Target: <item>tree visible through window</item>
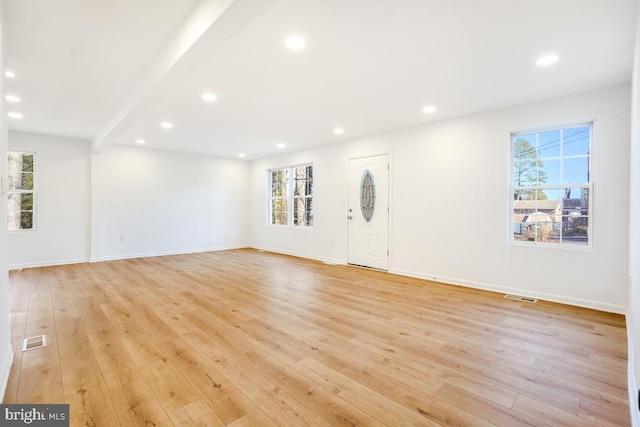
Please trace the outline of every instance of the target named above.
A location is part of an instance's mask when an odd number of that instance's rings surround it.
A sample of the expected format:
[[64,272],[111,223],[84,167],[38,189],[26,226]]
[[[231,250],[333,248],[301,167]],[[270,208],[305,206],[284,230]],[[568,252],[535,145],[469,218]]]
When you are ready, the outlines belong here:
[[31,153],[17,152],[8,152],[8,173],[9,181],[8,204],[8,231],[23,230],[34,229],[34,207],[35,185],[35,154]]
[[270,187],[269,204],[269,224],[274,225],[313,226],[313,165],[303,165],[277,169],[269,170]]
[[289,178],[289,169],[279,169],[277,170],[272,170],[270,174],[271,178],[271,196],[270,201],[271,206],[270,210],[271,216],[271,224],[276,225],[288,225],[288,198],[289,190],[288,186]]
[[592,124],[587,123],[568,127],[513,134],[511,139],[512,167],[511,192],[513,199],[511,212],[512,226],[512,241],[542,242],[555,244],[590,245],[590,234],[591,146]]

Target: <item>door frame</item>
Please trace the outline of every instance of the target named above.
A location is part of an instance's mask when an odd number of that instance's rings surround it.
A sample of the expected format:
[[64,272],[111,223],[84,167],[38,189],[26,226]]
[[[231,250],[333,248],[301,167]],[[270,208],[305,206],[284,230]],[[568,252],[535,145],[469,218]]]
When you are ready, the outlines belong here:
[[[393,211],[392,204],[393,183],[392,174],[393,169],[392,166],[393,161],[392,156],[392,152],[379,152],[371,154],[361,155],[347,158],[346,167],[347,172],[346,187],[346,203],[344,207],[344,218],[346,222],[346,240],[347,244],[346,265],[375,269],[381,271],[390,271],[392,262],[392,253],[391,249],[392,241],[392,232],[391,228]],[[386,269],[380,269],[373,267],[364,266],[356,264],[349,263],[350,253],[350,226],[348,217],[349,215],[349,203],[350,179],[350,164],[352,160],[364,159],[371,157],[383,156],[386,155],[388,160],[388,172],[387,176],[388,192],[387,196],[388,200],[387,231],[387,249],[388,253]]]

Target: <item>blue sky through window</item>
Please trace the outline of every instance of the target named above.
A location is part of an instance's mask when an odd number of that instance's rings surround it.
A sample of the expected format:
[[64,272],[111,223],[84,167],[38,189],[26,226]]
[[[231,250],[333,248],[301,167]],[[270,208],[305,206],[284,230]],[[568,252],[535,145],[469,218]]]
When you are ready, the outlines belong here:
[[590,178],[589,173],[589,164],[591,129],[591,125],[583,125],[575,127],[551,130],[528,134],[513,135],[513,141],[520,139],[526,139],[536,151],[539,159],[544,164],[542,168],[546,174],[546,181],[537,184],[542,185],[550,185],[579,184],[588,183]]

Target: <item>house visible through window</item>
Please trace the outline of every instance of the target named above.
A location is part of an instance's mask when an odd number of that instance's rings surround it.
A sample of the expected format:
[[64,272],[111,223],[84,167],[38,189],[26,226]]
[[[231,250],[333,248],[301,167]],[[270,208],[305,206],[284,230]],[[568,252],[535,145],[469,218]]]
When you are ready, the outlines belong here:
[[296,166],[278,169],[269,170],[270,189],[269,200],[269,224],[274,225],[313,226],[313,166],[309,164],[306,165]]
[[22,152],[8,152],[8,173],[9,181],[8,204],[8,231],[33,229],[35,224],[34,215],[35,193],[35,154]]
[[592,123],[586,123],[567,127],[511,134],[512,177],[511,182],[512,205],[510,214],[512,225],[511,241],[516,242],[527,242],[586,246],[591,244],[591,153]]

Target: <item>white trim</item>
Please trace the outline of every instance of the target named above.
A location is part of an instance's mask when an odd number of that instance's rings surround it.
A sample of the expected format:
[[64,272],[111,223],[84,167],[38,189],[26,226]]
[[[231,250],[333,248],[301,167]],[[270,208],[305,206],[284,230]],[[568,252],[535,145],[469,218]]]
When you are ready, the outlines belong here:
[[638,388],[638,384],[634,374],[635,362],[634,364],[635,358],[634,349],[632,337],[634,336],[632,328],[632,324],[629,314],[626,317],[627,336],[628,348],[628,364],[627,368],[628,374],[628,389],[631,424],[634,427],[640,427],[640,411],[638,408],[639,403]]
[[11,346],[10,344],[7,353],[9,357],[7,361],[3,361],[0,365],[0,395],[4,401],[4,396],[8,382],[10,373],[14,358],[14,353]]
[[[452,285],[507,294],[517,294],[541,300],[585,308],[589,308],[601,311],[625,315],[627,308],[623,306],[578,298],[574,298],[566,296],[539,292],[533,292],[523,289],[507,287],[486,283],[455,278],[445,277],[433,274],[427,274],[393,268],[385,271],[392,274],[421,279]],[[314,255],[260,246],[250,245],[248,248],[308,259],[319,261],[329,264],[336,265],[350,265],[344,260],[335,258],[323,257],[319,257]]]
[[245,248],[254,249],[260,251],[270,252],[274,253],[312,260],[322,262],[326,264],[333,265],[348,265],[345,261],[341,259],[324,257],[320,257],[310,254],[288,251],[262,246],[258,246],[252,245]]
[[[590,300],[540,292],[534,292],[524,289],[501,286],[488,283],[448,277],[399,269],[391,268],[387,272],[393,274],[471,288],[509,294],[517,294],[542,300],[619,314],[626,314],[628,307]],[[27,263],[9,266],[10,271],[23,268],[41,267],[90,262],[98,262],[172,255],[181,255],[193,253],[212,252],[248,248],[319,261],[329,264],[342,265],[349,265],[344,259],[319,256],[312,254],[284,250],[265,246],[247,245],[233,245],[229,246],[191,249],[175,251],[150,252],[131,254],[122,254],[96,258],[43,262]]]
[[531,248],[540,248],[549,249],[566,250],[588,252],[596,252],[592,245],[586,245],[566,243],[534,242],[536,241],[519,241],[515,240],[509,243],[510,247],[511,246]]
[[529,290],[496,285],[488,283],[467,280],[457,278],[445,277],[434,274],[427,274],[405,270],[393,269],[388,271],[394,274],[428,280],[441,283],[454,285],[483,290],[508,294],[516,294],[541,300],[592,309],[619,314],[626,314],[626,306],[623,306],[578,298],[574,298],[562,295],[551,294],[539,292],[533,292]]
[[194,253],[211,252],[247,248],[247,245],[233,245],[229,246],[219,247],[199,248],[171,251],[149,252],[132,254],[125,254],[91,258],[88,262],[98,262],[118,260],[153,257],[162,256],[181,255]]
[[543,132],[552,130],[556,130],[562,128],[571,128],[578,127],[589,124],[593,125],[597,119],[593,118],[591,119],[579,120],[575,121],[565,122],[560,122],[553,124],[548,124],[539,126],[535,126],[514,131],[510,131],[510,135],[523,135],[534,132]]
[[19,270],[25,268],[45,267],[85,263],[141,258],[160,256],[181,255],[193,253],[211,252],[227,250],[247,248],[247,245],[232,245],[230,246],[188,249],[173,251],[149,252],[130,254],[123,254],[100,257],[82,258],[77,259],[57,260],[30,262],[10,265],[8,270]]
[[62,265],[66,265],[84,263],[91,261],[89,258],[78,258],[76,259],[55,260],[45,261],[40,261],[28,262],[16,264],[10,264],[8,267],[9,270],[19,270],[25,268],[45,267]]

